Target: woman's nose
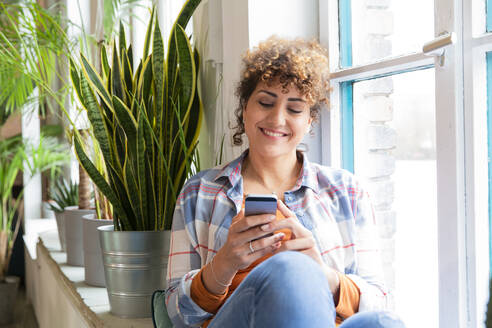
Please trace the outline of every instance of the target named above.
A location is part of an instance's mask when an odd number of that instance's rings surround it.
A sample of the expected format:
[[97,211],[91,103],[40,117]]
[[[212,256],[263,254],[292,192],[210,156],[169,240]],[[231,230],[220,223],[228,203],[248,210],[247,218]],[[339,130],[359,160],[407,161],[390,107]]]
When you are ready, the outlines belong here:
[[276,126],[281,126],[285,124],[285,111],[282,105],[283,104],[276,104],[273,109],[269,112],[268,121]]

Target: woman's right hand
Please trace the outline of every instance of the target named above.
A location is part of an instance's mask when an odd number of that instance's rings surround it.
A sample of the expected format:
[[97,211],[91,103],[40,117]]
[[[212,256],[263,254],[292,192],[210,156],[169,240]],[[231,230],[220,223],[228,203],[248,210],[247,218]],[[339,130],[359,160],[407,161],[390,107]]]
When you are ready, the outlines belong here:
[[[219,250],[213,259],[213,263],[209,263],[206,274],[203,278],[207,289],[214,293],[219,294],[225,291],[225,285],[230,284],[238,270],[246,268],[258,259],[278,249],[281,245],[281,241],[284,237],[284,234],[280,232],[267,237],[269,233],[260,229],[260,226],[275,220],[275,215],[267,214],[248,216],[244,216],[244,208],[232,220],[228,233],[227,239],[225,243]],[[213,265],[213,273],[212,271],[211,264]]]
[[241,210],[232,220],[229,230],[227,240],[217,254],[223,260],[230,264],[235,271],[246,268],[258,259],[269,253],[273,252],[280,247],[282,238],[284,237],[284,233],[277,233],[267,237],[268,233],[259,228],[264,224],[274,221],[276,217],[271,214],[244,216],[244,210]]

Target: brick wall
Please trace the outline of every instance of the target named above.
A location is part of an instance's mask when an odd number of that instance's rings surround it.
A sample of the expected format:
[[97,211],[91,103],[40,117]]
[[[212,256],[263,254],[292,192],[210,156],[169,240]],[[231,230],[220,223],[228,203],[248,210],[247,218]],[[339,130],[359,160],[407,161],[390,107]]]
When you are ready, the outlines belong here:
[[[368,122],[365,132],[366,149],[362,149],[365,160],[364,177],[375,208],[376,219],[381,240],[381,255],[386,282],[390,292],[390,308],[394,309],[394,298],[395,276],[394,262],[395,258],[395,235],[397,227],[397,214],[392,208],[395,194],[392,176],[395,170],[395,159],[392,152],[396,145],[397,133],[389,124],[393,119],[393,81],[391,76],[364,82],[361,107]],[[392,43],[388,37],[393,33],[393,15],[390,8],[390,0],[366,0],[364,11],[364,34],[363,55],[362,62],[372,62],[390,56],[392,52]]]

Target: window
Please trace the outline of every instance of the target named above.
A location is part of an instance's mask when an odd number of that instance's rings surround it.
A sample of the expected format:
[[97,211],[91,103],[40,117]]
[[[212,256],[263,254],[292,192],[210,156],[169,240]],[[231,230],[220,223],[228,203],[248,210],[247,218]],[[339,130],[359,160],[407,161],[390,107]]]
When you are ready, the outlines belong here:
[[[330,113],[322,118],[324,140],[330,140],[329,145],[323,143],[324,164],[346,168],[362,178],[373,199],[382,245],[382,256],[386,279],[391,291],[390,298],[391,307],[401,316],[409,327],[483,327],[488,292],[489,263],[492,246],[489,242],[489,190],[492,186],[492,175],[487,165],[492,152],[491,132],[487,133],[487,105],[492,112],[492,63],[492,36],[486,30],[486,23],[492,31],[492,17],[486,18],[488,0],[458,1],[434,0],[403,1],[373,0],[360,1],[342,0],[336,1],[320,0],[320,40],[329,48],[333,88]],[[429,56],[421,52],[424,44],[445,33],[456,36],[454,43],[445,47],[443,56]]]
[[[380,234],[383,265],[386,283],[390,289],[390,306],[404,318],[409,327],[420,326],[420,322],[424,317],[429,327],[438,327],[437,214],[435,127],[435,112],[434,69],[425,69],[354,83],[353,87],[354,157],[354,172],[365,180],[373,202]],[[419,281],[419,288],[415,288],[413,281]],[[415,306],[417,299],[419,306]],[[426,296],[422,297],[423,290]]]

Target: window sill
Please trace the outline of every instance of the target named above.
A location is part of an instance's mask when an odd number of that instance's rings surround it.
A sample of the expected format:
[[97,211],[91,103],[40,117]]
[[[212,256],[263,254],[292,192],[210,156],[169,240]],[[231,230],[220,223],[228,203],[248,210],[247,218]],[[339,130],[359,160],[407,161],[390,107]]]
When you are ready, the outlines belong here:
[[23,236],[26,250],[26,281],[27,297],[33,305],[39,326],[44,327],[133,327],[138,328],[153,327],[152,319],[125,319],[117,317],[111,314],[107,292],[106,288],[89,286],[84,281],[84,267],[71,266],[66,264],[66,253],[61,251],[54,219],[42,219],[38,220],[26,220],[28,235]]

